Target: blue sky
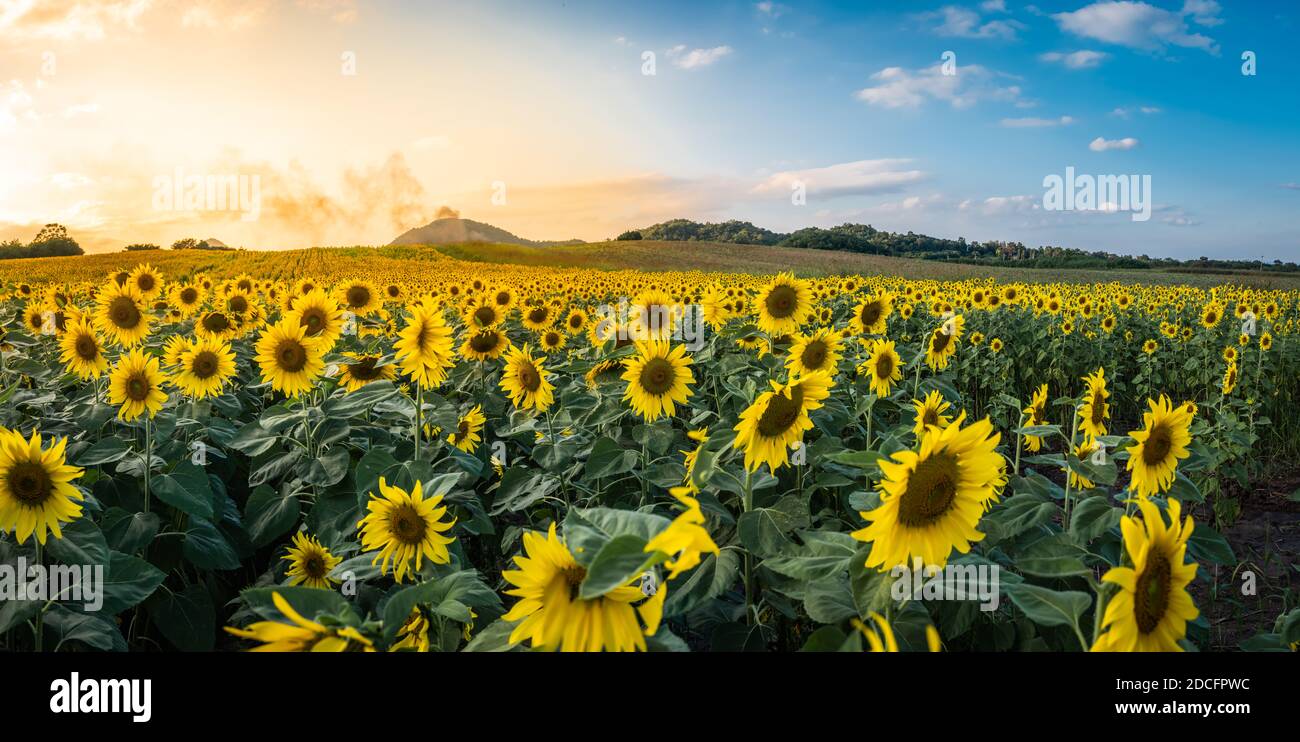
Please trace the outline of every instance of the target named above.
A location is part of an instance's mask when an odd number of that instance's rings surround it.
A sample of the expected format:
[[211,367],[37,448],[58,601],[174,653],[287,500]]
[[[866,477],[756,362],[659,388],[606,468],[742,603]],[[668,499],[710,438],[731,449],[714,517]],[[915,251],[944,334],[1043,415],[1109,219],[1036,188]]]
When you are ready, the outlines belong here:
[[[253,248],[380,243],[449,209],[535,239],[600,239],[669,218],[744,219],[778,231],[859,221],[895,231],[1184,258],[1204,256],[1300,260],[1300,57],[1294,49],[1300,3],[1191,0],[1024,2],[639,2],[560,0],[407,2],[395,0],[21,0],[0,9],[0,235],[29,239],[47,220],[65,222],[93,251],[195,235]],[[151,204],[152,182],[181,168],[185,173],[259,175],[265,202],[256,220],[233,213],[161,211]],[[1045,177],[1078,174],[1150,176],[1152,211],[1145,222],[1124,211],[1050,211],[1043,208]],[[1244,52],[1254,53],[1256,75],[1242,75]],[[807,199],[792,203],[793,188],[803,187]]]

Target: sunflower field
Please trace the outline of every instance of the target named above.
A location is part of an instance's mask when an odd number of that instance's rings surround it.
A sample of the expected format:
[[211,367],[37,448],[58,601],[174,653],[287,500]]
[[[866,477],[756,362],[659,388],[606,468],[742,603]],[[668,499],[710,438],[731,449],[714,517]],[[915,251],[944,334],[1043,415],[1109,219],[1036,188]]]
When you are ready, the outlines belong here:
[[[354,250],[166,258],[120,269],[77,258],[80,270],[0,273],[0,564],[102,568],[99,605],[52,594],[0,601],[0,649],[31,651],[602,651],[1067,651],[1296,650],[1300,641],[1294,550],[1245,551],[1225,536],[1266,483],[1300,454],[1300,293],[1262,288],[909,280],[898,277],[619,272],[387,258],[366,261]],[[968,595],[931,588],[955,574]]]

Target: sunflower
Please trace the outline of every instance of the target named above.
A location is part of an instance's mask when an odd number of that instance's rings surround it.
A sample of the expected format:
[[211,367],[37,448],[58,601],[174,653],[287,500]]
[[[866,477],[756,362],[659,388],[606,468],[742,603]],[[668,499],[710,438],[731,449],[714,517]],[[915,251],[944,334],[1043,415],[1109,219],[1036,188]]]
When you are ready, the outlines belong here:
[[272,592],[273,605],[290,622],[274,621],[261,621],[251,624],[245,629],[224,626],[226,632],[238,637],[259,641],[264,643],[250,650],[256,652],[338,652],[351,651],[374,652],[373,643],[353,627],[346,626],[330,628],[302,616],[277,592]]
[[447,564],[451,560],[447,547],[456,539],[441,535],[452,528],[456,522],[454,518],[448,521],[441,520],[447,512],[441,494],[424,499],[421,481],[416,481],[410,493],[396,486],[389,486],[382,475],[378,481],[382,497],[372,494],[367,504],[368,513],[358,524],[363,551],[379,550],[371,564],[381,563],[381,574],[387,575],[391,566],[396,581],[401,583],[409,573],[413,577],[420,569],[426,556],[433,564]]
[[153,300],[163,292],[164,284],[162,274],[147,263],[138,266],[128,275],[127,284],[133,287],[145,301]]
[[289,578],[289,585],[304,585],[309,588],[330,589],[340,580],[330,577],[332,570],[343,560],[339,557],[335,556],[315,538],[303,532],[294,533],[292,541],[293,545],[281,559],[290,563],[286,573]]
[[[1073,451],[1075,458],[1081,461],[1090,457],[1099,450],[1099,444],[1091,435],[1085,435],[1081,441],[1073,447]],[[1074,469],[1066,466],[1070,486],[1083,491],[1094,487],[1095,483],[1080,474]]]
[[757,324],[761,330],[769,335],[778,335],[797,332],[800,326],[806,319],[813,309],[811,289],[808,282],[794,277],[792,273],[784,273],[776,276],[760,290],[756,299],[758,314]]
[[550,328],[554,324],[555,315],[551,308],[543,303],[525,307],[522,311],[522,323],[527,329],[539,332]]
[[504,321],[504,313],[498,306],[488,300],[475,302],[471,301],[466,308],[463,319],[466,327],[472,330],[482,330],[496,327]]
[[237,319],[224,312],[218,311],[210,311],[205,313],[195,322],[194,331],[196,336],[200,338],[212,338],[222,340],[228,340],[240,333],[242,323]]
[[257,354],[254,359],[260,364],[262,380],[270,383],[275,391],[281,391],[291,398],[311,389],[315,381],[324,372],[323,351],[317,343],[307,338],[307,328],[289,319],[282,319],[279,323],[264,330],[255,344]]
[[857,367],[858,373],[867,376],[872,391],[879,397],[889,397],[894,383],[901,379],[903,362],[896,350],[894,341],[878,338],[871,340],[869,358]]
[[831,328],[821,328],[807,335],[799,335],[790,349],[786,361],[786,367],[792,376],[821,371],[825,371],[831,378],[835,376],[840,357],[841,335]]
[[459,349],[460,355],[467,360],[484,361],[498,358],[505,352],[511,348],[511,343],[505,333],[498,329],[488,328],[468,335]]
[[1222,395],[1229,395],[1236,387],[1238,380],[1238,365],[1234,362],[1228,364],[1225,370],[1221,386]]
[[850,325],[855,333],[862,335],[869,334],[885,334],[887,321],[893,311],[894,297],[888,293],[881,293],[864,300],[856,305]]
[[1158,348],[1158,344],[1156,340],[1152,339],[1148,339],[1143,342],[1142,349],[1146,355],[1153,355]]
[[[1046,384],[1042,384],[1033,392],[1029,405],[1021,411],[1025,416],[1023,426],[1028,427],[1040,426],[1047,424],[1046,409],[1048,389]],[[1025,435],[1024,448],[1031,452],[1037,452],[1041,450],[1042,436]]]
[[362,354],[346,352],[345,356],[352,359],[352,363],[344,363],[340,369],[339,382],[350,394],[375,381],[393,380],[396,376],[396,368],[391,364],[380,364],[381,357],[374,354]]
[[422,652],[429,652],[431,647],[428,633],[431,626],[429,619],[420,607],[416,606],[399,629],[397,634],[398,640],[390,647],[389,652],[407,651]]
[[28,441],[18,432],[0,427],[0,533],[16,533],[17,542],[21,545],[34,533],[39,544],[44,545],[49,534],[62,540],[61,524],[77,519],[82,513],[80,502],[85,496],[70,483],[82,475],[83,468],[68,465],[65,458],[66,438],[50,442],[49,448],[44,447],[41,436],[34,431]]
[[84,317],[71,324],[59,340],[61,351],[60,358],[69,373],[76,373],[83,381],[93,378],[98,379],[108,368],[108,361],[105,355],[103,346],[91,323]]
[[344,307],[348,311],[357,316],[365,316],[371,314],[382,306],[382,295],[377,288],[368,281],[361,280],[347,281],[337,289],[337,299]]
[[587,325],[589,318],[586,312],[578,308],[570,310],[565,320],[564,326],[567,333],[571,335],[576,335],[581,333]]
[[672,521],[669,526],[648,541],[644,549],[645,553],[661,552],[670,558],[664,563],[669,572],[668,579],[672,580],[700,563],[702,553],[720,554],[719,548],[704,527],[705,519],[699,501],[691,495],[691,488],[687,486],[671,487],[670,492],[686,509]]
[[1260,336],[1259,343],[1259,347],[1261,351],[1267,351],[1271,349],[1273,344],[1273,338],[1270,332],[1265,332]]
[[995,354],[1000,353],[1004,347],[1003,341],[999,337],[994,337],[989,343],[989,349]]
[[129,285],[120,286],[114,283],[110,283],[100,290],[96,298],[98,310],[95,316],[95,324],[99,330],[118,343],[126,347],[133,347],[142,341],[150,332],[150,317],[145,311],[143,298],[137,289]]
[[1004,476],[1005,461],[996,451],[1000,436],[986,418],[963,428],[964,412],[948,428],[927,428],[917,451],[907,450],[894,453],[891,460],[881,459],[880,507],[860,514],[870,525],[851,534],[854,539],[872,543],[865,566],[886,569],[909,564],[915,556],[926,566],[945,566],[953,549],[963,554],[969,552],[971,544],[985,538],[976,528],[982,515],[994,500]]
[[641,293],[633,299],[629,307],[629,324],[637,339],[655,339],[666,340],[671,336],[684,311],[682,304],[674,300],[672,295],[661,290],[651,289]]
[[1104,368],[1098,368],[1095,372],[1083,378],[1086,386],[1086,390],[1083,396],[1083,401],[1078,410],[1080,428],[1087,437],[1105,436],[1107,432],[1106,421],[1110,415],[1109,406],[1106,400],[1110,395],[1107,386]]
[[160,369],[159,360],[137,349],[121,355],[109,374],[108,396],[111,403],[120,406],[118,418],[129,421],[145,414],[151,419],[160,410],[168,395],[161,388],[165,378]]
[[211,338],[201,338],[188,345],[181,353],[179,361],[179,370],[173,375],[172,382],[185,393],[196,399],[221,395],[222,385],[236,373],[235,355],[228,343]]
[[549,374],[544,367],[545,357],[533,357],[526,344],[522,349],[511,347],[506,353],[506,362],[500,382],[500,387],[509,397],[517,409],[534,409],[540,412],[546,411],[554,401],[554,387],[549,380]]
[[1215,302],[1211,302],[1202,309],[1200,316],[1201,325],[1206,329],[1214,329],[1223,318],[1223,307]]
[[23,313],[23,322],[29,332],[34,335],[46,334],[46,313],[42,306],[34,303],[27,305]]
[[447,441],[459,450],[472,454],[476,451],[481,438],[480,433],[485,425],[486,419],[482,411],[481,405],[477,405],[459,418],[456,430],[448,435]]
[[932,371],[946,369],[950,359],[957,351],[964,327],[964,316],[956,315],[947,320],[930,335],[926,351],[925,362]]
[[692,392],[689,387],[696,382],[690,367],[694,360],[685,353],[685,346],[681,345],[674,347],[666,340],[645,340],[636,342],[637,355],[627,359],[622,377],[627,383],[623,398],[647,422],[652,422],[663,416],[671,416],[675,411],[677,404],[685,405]]
[[332,348],[343,333],[343,311],[334,300],[322,290],[316,289],[293,298],[290,309],[284,315],[283,320],[291,326],[301,326],[305,331],[305,337],[324,344],[325,349]]
[[911,401],[915,411],[913,432],[919,442],[930,427],[945,429],[951,425],[951,418],[944,414],[950,406],[937,389],[928,393],[923,401],[919,400]]
[[560,330],[552,329],[539,334],[539,344],[542,350],[549,352],[559,350],[564,348],[566,344],[566,337]]
[[399,334],[399,338],[394,345],[395,356],[402,372],[424,388],[439,387],[447,376],[448,370],[454,366],[452,332],[435,303],[427,299],[408,307],[408,317],[406,325]]
[[772,389],[763,393],[741,414],[739,423],[733,428],[737,433],[732,447],[745,450],[745,468],[753,472],[766,462],[773,472],[781,466],[788,464],[788,453],[792,444],[802,441],[803,433],[813,427],[808,412],[822,407],[822,402],[828,395],[832,380],[823,372],[816,372],[793,380],[784,385],[774,381],[770,382]]
[[1192,411],[1184,406],[1174,407],[1168,397],[1162,394],[1159,401],[1148,400],[1150,411],[1144,414],[1144,426],[1142,430],[1130,432],[1130,437],[1135,441],[1135,445],[1128,447],[1129,456],[1127,467],[1132,474],[1130,488],[1142,498],[1168,491],[1173,482],[1178,461],[1189,456],[1187,446],[1191,443],[1190,427],[1194,417]]
[[527,640],[532,648],[551,651],[646,651],[645,637],[657,632],[667,591],[663,585],[648,600],[638,587],[636,579],[591,599],[580,598],[580,587],[586,576],[586,569],[578,563],[564,541],[557,536],[556,525],[552,522],[546,535],[531,531],[523,534],[523,554],[513,557],[519,569],[503,571],[502,577],[513,586],[506,594],[521,598],[502,619],[517,623],[510,636],[511,645]]
[[205,293],[202,287],[188,283],[172,287],[170,294],[170,300],[180,311],[182,316],[187,318],[197,313],[205,298]]
[[1181,505],[1177,500],[1168,500],[1168,526],[1153,500],[1141,499],[1136,503],[1142,514],[1142,522],[1131,516],[1122,517],[1121,524],[1125,549],[1132,566],[1111,567],[1103,577],[1103,582],[1117,585],[1120,589],[1106,604],[1101,624],[1104,631],[1094,642],[1092,651],[1182,651],[1179,641],[1185,634],[1187,622],[1195,619],[1200,614],[1186,589],[1195,576],[1198,566],[1195,562],[1186,562],[1187,543],[1195,524],[1190,516],[1180,523]]

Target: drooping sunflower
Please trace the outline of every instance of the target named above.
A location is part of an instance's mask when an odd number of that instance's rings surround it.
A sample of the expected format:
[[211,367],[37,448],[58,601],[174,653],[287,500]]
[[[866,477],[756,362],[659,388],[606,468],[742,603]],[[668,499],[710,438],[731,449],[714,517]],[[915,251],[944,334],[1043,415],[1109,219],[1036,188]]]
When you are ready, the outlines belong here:
[[1086,387],[1083,397],[1083,402],[1080,406],[1078,412],[1080,430],[1088,437],[1105,436],[1107,432],[1106,422],[1110,415],[1109,406],[1106,400],[1110,395],[1107,386],[1104,368],[1098,368],[1095,372],[1083,377]]
[[[1022,411],[1025,416],[1024,421],[1024,427],[1040,426],[1047,423],[1046,413],[1047,395],[1048,391],[1047,384],[1041,384],[1038,389],[1033,392],[1029,405]],[[1024,435],[1024,448],[1031,452],[1037,452],[1041,450],[1042,436]]]
[[799,335],[791,347],[786,360],[786,367],[792,376],[820,371],[825,371],[832,379],[836,374],[842,340],[842,336],[832,328],[820,328],[806,335]]
[[926,431],[932,427],[944,429],[951,425],[951,418],[944,414],[951,406],[937,389],[927,394],[924,400],[912,400],[915,414],[913,432],[918,441],[922,439]]
[[330,576],[333,569],[343,560],[339,557],[335,556],[314,537],[299,531],[293,535],[292,545],[281,559],[290,563],[286,573],[290,585],[303,585],[310,588],[331,589],[339,580]]
[[397,583],[402,583],[408,574],[413,577],[420,569],[426,556],[433,564],[447,564],[451,560],[447,547],[455,538],[441,535],[455,525],[456,519],[442,520],[447,511],[441,495],[424,498],[421,482],[417,481],[409,493],[399,487],[389,485],[381,475],[379,482],[381,496],[371,495],[367,505],[368,513],[358,524],[363,551],[378,551],[371,564],[381,563],[381,574],[388,574],[391,567]]
[[209,396],[219,396],[226,381],[233,377],[236,371],[235,354],[228,343],[211,338],[200,338],[182,350],[179,361],[179,369],[173,376],[173,383],[185,393],[196,399],[202,399]]
[[670,556],[664,565],[669,571],[668,579],[672,580],[700,563],[702,553],[719,554],[719,548],[704,526],[706,520],[698,500],[691,496],[691,489],[688,485],[670,488],[670,492],[686,509],[676,517],[669,526],[648,541],[643,550],[648,553],[658,551]]
[[46,447],[40,435],[34,431],[28,440],[19,433],[0,427],[0,533],[15,533],[18,544],[24,544],[34,533],[39,544],[45,544],[49,535],[63,539],[61,525],[76,519],[82,515],[80,502],[85,496],[70,483],[82,475],[83,468],[68,465],[65,458],[66,438],[53,441]]
[[742,413],[738,424],[733,428],[737,433],[732,448],[744,449],[746,470],[755,471],[765,462],[773,472],[780,467],[788,464],[788,455],[792,444],[802,441],[803,433],[813,427],[808,412],[822,407],[822,402],[829,394],[831,380],[823,371],[792,379],[787,385],[771,381],[772,390],[764,392]]
[[158,358],[145,354],[141,349],[134,349],[120,356],[109,375],[108,395],[111,403],[120,406],[118,417],[129,422],[146,413],[149,418],[154,417],[161,408],[168,396],[162,387],[165,378],[161,371]]
[[340,367],[339,376],[339,383],[348,393],[355,392],[371,382],[378,381],[391,380],[396,377],[396,368],[391,364],[380,364],[381,356],[373,354],[362,354],[347,352],[345,356],[352,359],[352,363],[345,363]]
[[68,372],[77,374],[80,379],[85,380],[99,377],[108,369],[108,361],[102,344],[92,324],[83,317],[70,325],[60,339],[61,359]]
[[891,460],[881,459],[879,463],[883,478],[878,486],[882,503],[875,510],[859,513],[870,525],[851,534],[855,539],[873,544],[865,565],[885,570],[911,564],[913,556],[919,558],[924,566],[944,566],[954,549],[964,554],[985,535],[976,528],[981,517],[993,501],[1004,478],[1005,460],[995,451],[1000,437],[987,418],[963,427],[964,412],[948,428],[928,428],[920,441],[919,450],[907,450],[894,453]]
[[1235,362],[1227,364],[1221,384],[1221,390],[1223,395],[1229,395],[1236,387],[1238,380],[1238,365]]
[[1187,543],[1194,526],[1191,516],[1180,522],[1181,506],[1177,500],[1168,500],[1168,526],[1154,501],[1143,498],[1137,502],[1143,521],[1130,516],[1123,517],[1120,524],[1126,551],[1132,566],[1113,567],[1103,576],[1103,582],[1117,585],[1120,590],[1107,601],[1101,624],[1104,631],[1095,641],[1091,651],[1183,651],[1178,642],[1185,634],[1187,622],[1196,619],[1199,613],[1186,588],[1194,578],[1199,565],[1186,562]]
[[454,342],[452,330],[447,324],[438,306],[431,299],[412,304],[407,310],[409,317],[394,346],[395,357],[403,373],[424,388],[436,388],[445,381],[449,369],[454,366],[453,350]]
[[[1091,458],[1099,449],[1099,444],[1094,437],[1085,434],[1073,449],[1074,456],[1080,461]],[[1068,475],[1068,480],[1071,487],[1080,490],[1092,489],[1096,485],[1093,481],[1082,475],[1076,470],[1067,466],[1065,470]]]
[[344,325],[343,312],[335,300],[319,288],[292,298],[290,309],[285,314],[283,319],[292,326],[297,325],[304,328],[306,338],[324,344],[325,352],[335,344],[342,334]]
[[867,377],[872,391],[879,397],[888,397],[895,382],[901,379],[903,362],[896,350],[894,341],[878,338],[871,341],[869,358],[857,367],[858,373]]
[[456,429],[448,435],[447,440],[450,444],[462,451],[473,454],[476,450],[481,439],[480,434],[486,422],[481,405],[477,405],[460,417]]
[[812,311],[813,307],[811,287],[807,281],[795,278],[792,273],[784,273],[776,276],[760,290],[756,299],[757,323],[760,329],[772,336],[797,332]]
[[358,316],[367,316],[382,307],[383,300],[382,295],[374,285],[364,280],[353,280],[342,283],[337,290],[337,300],[347,310]]
[[504,332],[495,328],[488,328],[470,334],[466,337],[459,350],[460,355],[467,360],[484,361],[498,358],[511,347],[510,340]]
[[866,298],[855,307],[853,316],[850,325],[855,333],[860,335],[875,334],[884,334],[887,326],[887,321],[894,309],[894,297],[885,291],[874,296]]
[[513,557],[518,570],[505,570],[501,576],[514,587],[505,593],[520,598],[502,620],[517,623],[509,636],[512,645],[527,640],[532,648],[550,651],[646,651],[645,637],[657,633],[667,589],[662,584],[648,600],[635,580],[590,599],[580,598],[580,587],[586,576],[586,569],[578,563],[552,523],[546,535],[528,530],[523,536],[523,554]]
[[926,349],[925,362],[932,371],[946,369],[950,359],[956,352],[959,347],[964,325],[964,318],[961,314],[949,318],[930,335]]
[[311,389],[324,370],[323,351],[317,342],[307,337],[307,328],[287,318],[261,332],[255,346],[257,353],[254,359],[260,364],[262,380],[271,383],[274,390],[282,392],[291,398]]
[[399,629],[397,635],[398,639],[390,648],[390,652],[408,651],[421,652],[429,652],[431,647],[428,633],[431,625],[429,619],[421,608],[417,605]]
[[554,386],[549,380],[549,374],[544,368],[545,357],[533,357],[525,344],[522,348],[512,347],[507,351],[505,358],[506,362],[500,382],[500,388],[508,395],[515,407],[526,410],[534,409],[540,412],[546,411],[554,401]]
[[108,283],[98,293],[96,299],[98,306],[95,316],[95,324],[100,331],[116,342],[125,347],[132,347],[140,343],[150,332],[150,317],[145,310],[145,300],[133,286]]
[[622,399],[629,402],[634,411],[648,422],[652,422],[663,416],[672,416],[678,404],[685,405],[692,392],[689,387],[696,382],[691,367],[693,359],[685,353],[685,345],[672,346],[667,340],[645,340],[635,342],[638,354],[628,359],[622,377],[628,383]]
[[259,641],[264,643],[249,650],[253,652],[338,652],[351,651],[374,652],[373,642],[351,626],[331,628],[305,618],[297,611],[277,592],[272,592],[272,603],[288,622],[267,620],[252,623],[247,628],[225,627],[225,631],[237,637]]
[[1142,430],[1129,433],[1136,444],[1127,448],[1129,455],[1127,468],[1131,473],[1130,488],[1142,498],[1169,491],[1174,479],[1178,461],[1190,455],[1187,447],[1191,442],[1190,427],[1194,418],[1192,411],[1184,406],[1174,407],[1168,397],[1162,394],[1158,401],[1148,400],[1150,411],[1144,414],[1144,426]]

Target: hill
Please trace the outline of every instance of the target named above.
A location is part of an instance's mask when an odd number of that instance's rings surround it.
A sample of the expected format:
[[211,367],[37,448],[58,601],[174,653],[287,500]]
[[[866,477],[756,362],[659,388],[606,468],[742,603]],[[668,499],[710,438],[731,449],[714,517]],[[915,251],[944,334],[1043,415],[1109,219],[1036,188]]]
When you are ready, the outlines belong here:
[[437,218],[427,225],[409,230],[392,241],[389,245],[439,245],[459,243],[486,243],[537,246],[582,244],[582,240],[557,241],[557,242],[529,240],[489,224],[457,217]]

